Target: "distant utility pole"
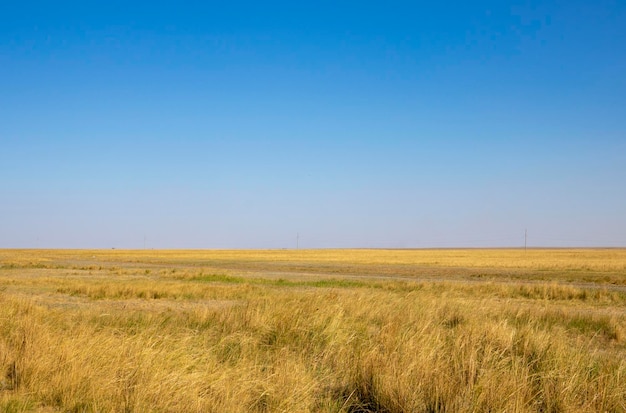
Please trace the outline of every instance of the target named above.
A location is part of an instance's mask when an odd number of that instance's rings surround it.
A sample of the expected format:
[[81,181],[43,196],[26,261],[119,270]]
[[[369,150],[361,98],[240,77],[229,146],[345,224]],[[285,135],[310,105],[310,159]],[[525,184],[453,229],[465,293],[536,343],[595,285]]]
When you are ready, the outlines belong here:
[[144,235],[144,251],[146,248],[146,235]]
[[526,253],[527,247],[527,229],[525,229],[524,242],[524,247]]
[[297,233],[296,242],[296,248],[298,251],[299,247],[299,232]]

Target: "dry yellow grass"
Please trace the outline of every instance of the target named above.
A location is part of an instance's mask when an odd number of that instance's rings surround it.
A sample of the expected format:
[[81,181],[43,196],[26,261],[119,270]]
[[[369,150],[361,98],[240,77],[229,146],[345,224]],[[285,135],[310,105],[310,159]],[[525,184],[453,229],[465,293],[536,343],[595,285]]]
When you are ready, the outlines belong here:
[[531,412],[626,411],[626,291],[625,250],[444,250],[212,251],[52,251],[4,250],[0,252],[0,409],[5,412],[37,411],[82,412],[376,412],[465,412],[488,411]]
[[298,275],[331,276],[385,276],[423,278],[431,277],[460,278],[468,277],[525,280],[556,280],[616,284],[626,284],[626,249],[511,249],[454,249],[410,250],[359,250],[186,250],[134,250],[130,251],[110,250],[40,250],[0,250],[0,259],[4,267],[47,268],[90,270],[109,269],[113,266],[124,272],[147,268],[172,268],[176,269],[201,268],[223,272],[234,271],[238,274],[257,273],[262,276]]

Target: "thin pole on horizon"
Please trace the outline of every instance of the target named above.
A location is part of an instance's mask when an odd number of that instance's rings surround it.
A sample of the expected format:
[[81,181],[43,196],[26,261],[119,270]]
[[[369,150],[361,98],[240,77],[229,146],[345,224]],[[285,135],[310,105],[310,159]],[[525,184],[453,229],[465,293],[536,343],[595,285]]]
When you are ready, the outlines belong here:
[[299,232],[297,233],[296,242],[296,249],[299,250]]
[[144,233],[144,251],[146,248],[146,236]]
[[527,229],[525,229],[524,240],[524,249],[526,253],[527,250]]

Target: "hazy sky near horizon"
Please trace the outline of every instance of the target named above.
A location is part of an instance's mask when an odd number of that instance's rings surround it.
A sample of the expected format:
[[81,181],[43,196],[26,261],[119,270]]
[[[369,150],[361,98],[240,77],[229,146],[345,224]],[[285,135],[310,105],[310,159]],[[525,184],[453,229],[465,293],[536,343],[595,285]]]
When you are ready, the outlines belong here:
[[626,246],[626,2],[614,1],[303,2],[63,1],[1,2],[0,7],[0,247],[112,248],[294,248],[298,232],[302,248],[353,247],[444,247],[523,246],[526,227],[529,246]]

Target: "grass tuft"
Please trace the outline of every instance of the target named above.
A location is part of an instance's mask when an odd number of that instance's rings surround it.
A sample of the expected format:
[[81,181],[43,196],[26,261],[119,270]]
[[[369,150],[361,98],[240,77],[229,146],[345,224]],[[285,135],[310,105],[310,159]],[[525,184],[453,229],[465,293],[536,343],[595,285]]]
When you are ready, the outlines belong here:
[[0,412],[195,412],[199,411],[258,412],[463,412],[494,411],[589,412],[626,410],[626,299],[620,281],[612,286],[605,283],[625,274],[623,251],[518,251],[246,251],[0,251]]

